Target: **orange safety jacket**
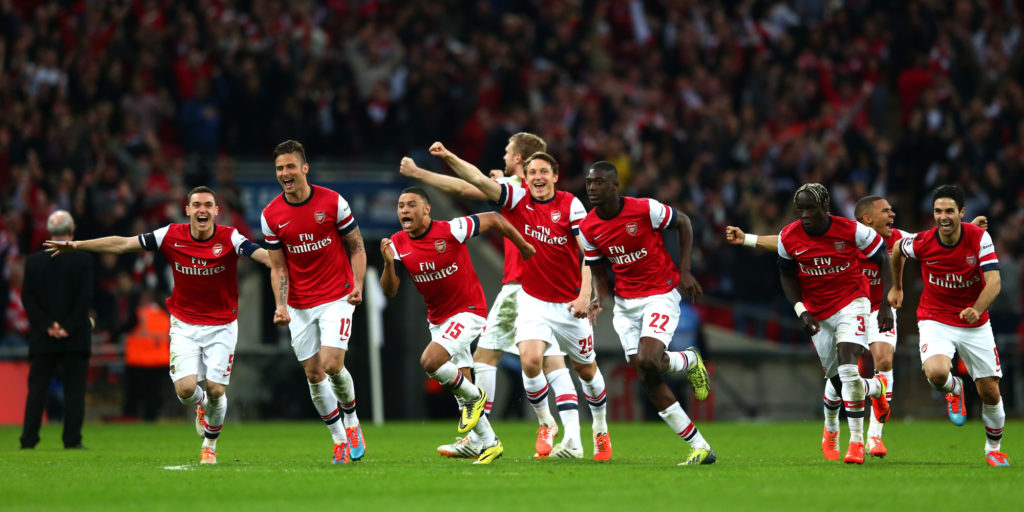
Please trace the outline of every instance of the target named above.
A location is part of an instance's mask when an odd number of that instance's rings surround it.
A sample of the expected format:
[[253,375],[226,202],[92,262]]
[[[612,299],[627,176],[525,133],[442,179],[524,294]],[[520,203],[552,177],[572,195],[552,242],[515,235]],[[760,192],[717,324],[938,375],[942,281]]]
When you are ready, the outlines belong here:
[[138,323],[135,329],[126,337],[125,346],[125,363],[130,366],[141,367],[167,367],[170,363],[170,342],[169,337],[170,315],[156,304],[147,304],[139,307],[136,311]]

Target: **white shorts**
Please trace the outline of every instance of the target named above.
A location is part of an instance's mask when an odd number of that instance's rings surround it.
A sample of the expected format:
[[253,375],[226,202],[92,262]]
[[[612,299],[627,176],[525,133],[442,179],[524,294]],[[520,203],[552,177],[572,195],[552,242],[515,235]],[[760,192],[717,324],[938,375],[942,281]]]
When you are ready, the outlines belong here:
[[446,319],[439,324],[429,324],[429,329],[431,336],[431,341],[440,345],[448,352],[451,358],[451,362],[460,368],[472,368],[474,363],[469,349],[473,341],[479,335],[485,324],[486,319],[478,314],[467,312],[462,312]]
[[661,341],[667,348],[671,341],[679,321],[681,295],[676,289],[670,292],[646,297],[628,299],[616,297],[613,313],[613,325],[625,353],[626,360],[637,353],[640,338],[649,337]]
[[878,312],[872,313],[868,316],[867,328],[868,340],[869,344],[880,342],[886,343],[895,348],[897,342],[896,325],[896,314],[894,309],[890,308],[893,312],[893,327],[891,331],[879,332],[878,321]]
[[169,373],[173,382],[194,374],[199,381],[206,380],[228,386],[233,363],[233,356],[237,342],[238,325],[237,320],[221,325],[199,325],[187,323],[171,315],[170,330],[170,362]]
[[583,364],[590,364],[595,360],[592,328],[588,320],[575,318],[568,309],[569,303],[556,303],[544,301],[531,296],[525,291],[517,292],[518,314],[515,324],[515,343],[530,340],[541,340],[547,342],[549,346],[559,346],[573,361]]
[[288,325],[291,336],[293,350],[299,362],[309,359],[318,353],[322,347],[331,347],[347,350],[351,333],[353,313],[355,306],[346,301],[347,295],[335,301],[304,309],[298,309],[288,306],[288,311],[291,319]]
[[[515,324],[517,317],[517,294],[523,287],[518,283],[509,283],[502,286],[492,305],[478,343],[478,348],[493,350],[499,350],[518,355],[518,351],[515,341]],[[556,345],[548,345],[545,356],[564,357],[565,353]]]
[[831,316],[818,322],[820,329],[818,333],[812,336],[812,342],[819,356],[826,379],[838,375],[838,343],[854,343],[863,347],[868,348],[867,323],[870,316],[870,303],[867,298],[861,297],[856,299]]
[[1001,366],[990,322],[978,327],[965,327],[953,326],[930,320],[918,321],[921,358],[922,363],[931,357],[937,355],[943,355],[952,359],[954,353],[959,353],[972,379],[1002,376]]

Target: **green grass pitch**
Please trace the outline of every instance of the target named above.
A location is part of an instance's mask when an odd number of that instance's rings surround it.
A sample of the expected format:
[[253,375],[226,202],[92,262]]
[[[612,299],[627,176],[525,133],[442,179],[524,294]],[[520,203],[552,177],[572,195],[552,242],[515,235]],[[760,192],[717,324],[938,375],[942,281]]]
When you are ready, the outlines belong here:
[[[890,455],[883,460],[870,459],[861,467],[826,461],[820,455],[821,423],[705,423],[699,427],[718,453],[718,463],[710,466],[676,467],[690,450],[661,423],[612,423],[613,461],[601,464],[590,460],[533,460],[534,424],[495,422],[506,454],[490,466],[472,466],[469,461],[440,457],[434,447],[454,440],[456,419],[446,422],[394,422],[381,427],[364,426],[368,449],[366,459],[346,466],[329,464],[331,447],[328,431],[318,421],[227,423],[218,448],[220,465],[198,466],[199,442],[191,424],[125,425],[86,424],[84,435],[88,451],[66,451],[61,448],[59,426],[44,426],[41,443],[35,450],[18,450],[19,427],[0,427],[0,511],[96,510],[165,510],[184,512],[231,510],[332,510],[349,511],[442,510],[450,512],[493,510],[653,511],[658,510],[1024,510],[1024,480],[1019,469],[1024,460],[1019,449],[1024,421],[1007,422],[1004,446],[1013,468],[990,468],[983,461],[984,426],[976,420],[958,428],[944,421],[891,422],[884,433]],[[593,456],[588,442],[585,455]]]

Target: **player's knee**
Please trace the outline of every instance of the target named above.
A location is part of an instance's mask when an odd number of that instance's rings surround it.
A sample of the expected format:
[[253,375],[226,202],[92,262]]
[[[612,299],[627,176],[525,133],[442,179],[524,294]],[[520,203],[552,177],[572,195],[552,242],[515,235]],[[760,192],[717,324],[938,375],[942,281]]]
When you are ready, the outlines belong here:
[[196,384],[191,384],[193,385],[176,386],[176,392],[178,396],[181,400],[186,400],[190,398],[195,394],[196,388]]
[[219,399],[225,395],[226,387],[222,385],[210,382],[208,382],[207,387],[207,395],[211,398],[215,400]]
[[523,372],[532,377],[540,373],[543,369],[543,357],[522,357],[521,361]]
[[893,359],[891,355],[876,357],[874,363],[876,371],[883,372],[891,371],[893,368]]
[[443,363],[443,362],[425,353],[421,354],[420,363],[423,369],[428,373],[433,373],[437,371]]
[[[638,353],[634,361],[635,368],[642,374],[654,374],[661,375],[661,363],[660,358],[654,357],[650,354]],[[664,354],[658,354],[659,356]]]
[[995,405],[999,403],[1001,399],[1001,395],[997,386],[990,388],[983,388],[979,387],[978,392],[980,398],[983,403],[987,405]]
[[589,382],[596,376],[597,370],[596,361],[588,364],[576,363],[574,361],[573,365],[576,372],[581,379]]

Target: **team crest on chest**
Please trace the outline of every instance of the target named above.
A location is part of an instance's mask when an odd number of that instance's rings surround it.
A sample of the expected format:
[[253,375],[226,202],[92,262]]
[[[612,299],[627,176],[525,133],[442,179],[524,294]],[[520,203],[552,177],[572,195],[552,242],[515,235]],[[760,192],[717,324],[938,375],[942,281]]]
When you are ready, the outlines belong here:
[[635,222],[630,222],[625,225],[626,232],[631,236],[635,237],[638,233],[638,224]]
[[975,255],[966,255],[965,260],[968,266],[972,267],[976,266],[977,260],[977,259]]
[[561,213],[559,210],[555,210],[551,212],[551,218],[552,222],[557,223],[560,221],[561,217]]
[[834,241],[833,244],[834,249],[838,252],[842,252],[845,250],[846,246],[846,242],[844,241]]
[[212,252],[215,257],[217,257],[221,255],[223,251],[223,247],[222,244],[217,243],[219,244],[214,244],[212,247]]
[[435,249],[440,253],[444,253],[446,249],[446,241],[442,239],[438,239],[440,240],[435,240],[434,245]]
[[322,224],[325,221],[326,217],[326,212],[324,211],[316,211],[314,214],[314,219],[318,224]]

